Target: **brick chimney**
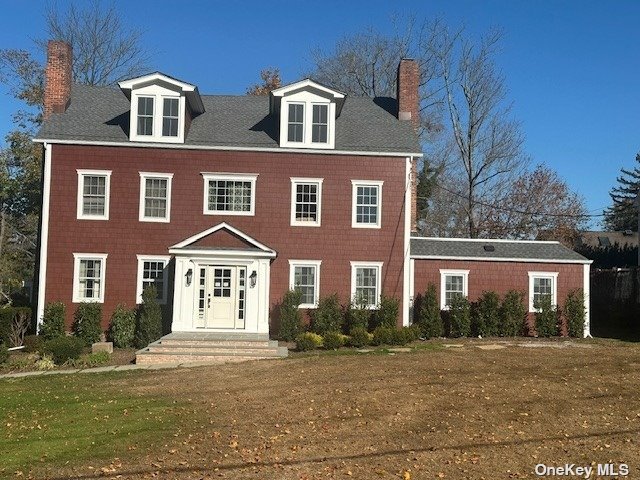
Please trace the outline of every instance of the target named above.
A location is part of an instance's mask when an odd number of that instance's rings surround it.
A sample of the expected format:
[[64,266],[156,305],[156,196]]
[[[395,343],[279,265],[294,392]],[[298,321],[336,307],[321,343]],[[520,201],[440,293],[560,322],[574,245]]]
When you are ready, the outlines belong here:
[[47,64],[45,72],[44,116],[45,120],[53,113],[63,113],[68,106],[70,100],[72,79],[72,49],[71,45],[63,41],[52,40],[47,43]]
[[[413,59],[402,58],[398,66],[397,83],[398,119],[402,121],[410,121],[417,133],[420,124],[419,109],[419,88],[420,76],[418,63]],[[411,231],[416,233],[417,227],[417,159],[413,158],[411,168]]]

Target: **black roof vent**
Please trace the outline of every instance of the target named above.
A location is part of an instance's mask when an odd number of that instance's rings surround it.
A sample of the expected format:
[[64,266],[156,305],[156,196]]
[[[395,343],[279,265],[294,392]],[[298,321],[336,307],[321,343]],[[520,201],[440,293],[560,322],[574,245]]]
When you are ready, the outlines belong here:
[[495,251],[495,247],[492,245],[484,245],[483,247],[485,252],[493,252]]
[[599,246],[603,247],[607,247],[611,246],[611,243],[608,237],[604,236],[598,236],[598,238]]

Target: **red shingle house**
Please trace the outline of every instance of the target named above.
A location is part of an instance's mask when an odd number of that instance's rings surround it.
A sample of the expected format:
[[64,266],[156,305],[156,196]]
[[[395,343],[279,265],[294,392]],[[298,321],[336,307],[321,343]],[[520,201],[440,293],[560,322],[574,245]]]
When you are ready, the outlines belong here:
[[[268,96],[202,96],[196,86],[158,72],[120,82],[118,88],[71,85],[71,48],[63,42],[49,42],[46,76],[45,120],[36,140],[44,145],[43,204],[39,262],[37,316],[40,322],[46,302],[63,301],[67,306],[68,324],[78,302],[102,302],[105,325],[117,303],[139,304],[143,287],[152,282],[158,287],[160,300],[172,317],[171,331],[269,334],[270,313],[288,289],[296,285],[303,290],[303,308],[313,308],[320,296],[336,293],[345,301],[362,294],[373,308],[383,292],[400,300],[400,325],[410,325],[412,292],[425,286],[415,285],[413,277],[442,279],[431,257],[422,255],[423,241],[410,239],[415,219],[416,164],[422,153],[415,127],[418,121],[418,65],[412,60],[401,60],[398,70],[398,98],[353,98],[308,79],[278,88]],[[584,258],[558,246],[556,260],[576,265],[581,275],[571,273],[572,285],[582,288]],[[463,283],[468,294],[488,263],[465,263]],[[565,279],[562,272],[556,275],[556,286],[543,284],[555,292]],[[508,272],[495,281],[511,282]],[[445,281],[443,290],[456,284]],[[518,251],[527,258],[526,247]]]

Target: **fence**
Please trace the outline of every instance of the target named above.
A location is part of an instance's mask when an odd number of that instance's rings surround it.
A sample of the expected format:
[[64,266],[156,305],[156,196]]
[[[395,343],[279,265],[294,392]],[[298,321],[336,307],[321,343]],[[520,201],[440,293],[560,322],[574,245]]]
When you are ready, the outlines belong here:
[[594,336],[617,338],[632,340],[640,340],[640,268],[619,268],[603,270],[594,268],[591,273],[590,286],[591,308],[591,331]]

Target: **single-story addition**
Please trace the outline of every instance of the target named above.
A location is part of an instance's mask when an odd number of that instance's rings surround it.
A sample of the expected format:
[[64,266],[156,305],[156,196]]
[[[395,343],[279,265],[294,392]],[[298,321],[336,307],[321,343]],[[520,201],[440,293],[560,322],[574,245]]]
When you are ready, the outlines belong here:
[[441,309],[445,309],[449,296],[460,293],[472,301],[477,300],[484,291],[493,291],[502,296],[510,290],[524,291],[529,314],[529,325],[534,321],[534,302],[538,296],[551,295],[552,304],[562,306],[571,290],[583,289],[586,314],[583,336],[590,337],[589,295],[589,278],[591,261],[558,242],[550,241],[503,240],[493,239],[465,239],[412,237],[410,241],[410,276],[413,280],[410,285],[410,295],[413,300],[417,294],[424,293],[430,283],[436,286],[440,300]]

